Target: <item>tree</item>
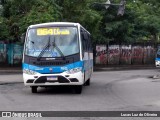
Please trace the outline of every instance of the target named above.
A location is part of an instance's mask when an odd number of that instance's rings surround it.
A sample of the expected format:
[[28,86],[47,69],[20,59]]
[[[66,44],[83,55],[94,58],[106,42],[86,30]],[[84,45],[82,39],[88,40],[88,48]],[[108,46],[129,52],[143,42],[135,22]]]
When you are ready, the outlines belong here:
[[40,23],[45,22],[52,22],[60,20],[61,16],[61,9],[58,5],[53,2],[55,1],[47,0],[40,0],[42,1],[36,0],[10,0],[3,4],[3,17],[6,18],[7,22],[6,21],[8,28],[9,34],[9,38],[13,40],[13,41],[17,41],[17,40],[20,36],[22,33],[26,32],[27,27],[32,24]]
[[[150,40],[152,37],[155,41],[157,37],[157,36],[160,32],[160,19],[159,10],[160,12],[159,4],[156,4],[156,6],[153,5],[154,2],[154,4],[158,2],[159,1],[153,0],[155,1],[140,1],[138,0],[134,2],[131,0],[130,1],[128,0],[126,5],[125,14],[122,16],[117,16],[116,12],[117,8],[115,7],[111,7],[106,11],[104,11],[102,26],[103,32],[104,30],[103,34],[105,35],[106,39],[111,39],[115,41],[113,42],[124,43],[133,43],[139,41]],[[103,26],[106,26],[104,29]]]
[[93,36],[92,36],[94,41],[95,41],[101,38],[101,34],[99,30],[101,23],[102,18],[101,13],[96,10],[91,8],[91,5],[97,0],[73,0],[75,1],[71,0],[57,0],[56,3],[60,6],[62,7],[62,11],[63,15],[62,17],[62,21],[76,22],[79,23],[85,27]]
[[8,38],[9,34],[8,29],[8,27],[5,21],[7,20],[1,17],[0,18],[0,41],[3,40],[3,41]]
[[[34,24],[45,22],[63,21],[70,22],[76,22],[82,24],[92,34],[94,43],[106,43],[111,40],[118,43],[133,43],[138,41],[151,40],[154,42],[159,39],[160,29],[160,4],[159,0],[126,0],[125,12],[123,16],[117,16],[118,6],[111,6],[106,10],[104,6],[100,5],[93,5],[94,2],[104,3],[107,1],[105,0],[50,0],[1,0],[3,11],[1,8],[0,10],[2,13],[0,20],[0,25],[1,23],[0,30],[0,38],[7,39],[11,39],[15,40],[23,33],[24,33],[29,25]],[[109,0],[113,3],[119,4],[121,0]]]

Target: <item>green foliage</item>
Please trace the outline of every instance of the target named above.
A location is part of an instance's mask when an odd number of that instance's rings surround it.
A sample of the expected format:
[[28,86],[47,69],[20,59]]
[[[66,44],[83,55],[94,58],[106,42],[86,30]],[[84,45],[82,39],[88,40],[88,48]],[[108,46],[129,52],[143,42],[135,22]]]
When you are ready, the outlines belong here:
[[99,39],[100,33],[99,28],[101,24],[101,21],[103,17],[99,12],[95,10],[90,7],[92,3],[96,0],[73,0],[75,1],[69,0],[57,0],[57,4],[62,7],[63,18],[62,21],[76,22],[79,23],[85,27],[93,36],[93,38],[94,40]]
[[[7,2],[7,3],[3,5],[4,7],[3,17],[7,19],[6,25],[7,23],[9,33],[8,38],[17,39],[15,40],[19,39],[20,35],[25,32],[26,32],[27,27],[32,24],[42,23],[46,22],[50,22],[59,21],[61,18],[61,7],[54,3],[54,1],[48,0],[12,0],[8,1]],[[17,31],[14,31],[16,26],[17,29],[18,27]]]
[[41,1],[31,8],[31,9],[21,20],[20,18],[19,24],[21,33],[26,31],[26,29],[29,25],[34,24],[49,22],[52,22],[59,21],[61,17],[61,13],[59,12],[61,8],[58,6],[49,1],[45,0],[46,1]]
[[[1,4],[3,5],[0,10],[1,15],[0,20],[0,39],[18,39],[21,34],[24,33],[29,25],[34,24],[48,22],[61,21],[72,22],[76,22],[81,24],[92,34],[94,43],[106,43],[111,40],[115,42],[122,43],[133,43],[139,41],[144,41],[151,40],[155,42],[159,40],[160,30],[160,4],[159,0],[127,0],[125,12],[124,16],[117,16],[118,6],[111,6],[106,10],[103,5],[96,5],[92,3],[96,2],[103,3],[107,0],[1,0]],[[111,0],[112,3],[120,3],[120,0]]]
[[160,10],[159,6],[160,6],[159,2],[155,0],[154,1],[148,0],[149,1],[143,0],[145,1],[135,0],[135,2],[134,2],[131,0],[130,1],[128,0],[127,2],[124,16],[117,16],[116,11],[117,8],[115,7],[110,7],[107,11],[103,12],[105,13],[103,19],[103,26],[105,26],[105,32],[103,33],[106,37],[107,38],[114,40],[115,42],[122,43],[133,43],[139,41],[147,40],[151,40],[154,42],[156,41],[158,37],[157,36],[160,32],[160,13],[159,15]]
[[9,32],[8,31],[8,27],[5,21],[6,21],[4,18],[0,17],[0,40],[6,40],[4,39],[8,38]]

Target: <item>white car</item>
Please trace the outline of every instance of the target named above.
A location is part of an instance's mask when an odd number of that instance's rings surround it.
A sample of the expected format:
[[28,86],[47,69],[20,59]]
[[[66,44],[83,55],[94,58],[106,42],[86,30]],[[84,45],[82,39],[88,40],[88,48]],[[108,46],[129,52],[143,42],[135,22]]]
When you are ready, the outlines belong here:
[[160,60],[157,60],[156,58],[155,63],[156,67],[160,67]]

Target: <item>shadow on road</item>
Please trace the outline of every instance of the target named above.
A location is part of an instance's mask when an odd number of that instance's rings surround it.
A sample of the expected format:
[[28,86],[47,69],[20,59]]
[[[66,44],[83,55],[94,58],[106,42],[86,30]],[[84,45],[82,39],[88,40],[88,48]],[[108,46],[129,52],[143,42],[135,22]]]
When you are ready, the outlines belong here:
[[73,89],[76,87],[72,86],[53,86],[51,87],[38,87],[38,92],[35,94],[75,94],[75,90]]

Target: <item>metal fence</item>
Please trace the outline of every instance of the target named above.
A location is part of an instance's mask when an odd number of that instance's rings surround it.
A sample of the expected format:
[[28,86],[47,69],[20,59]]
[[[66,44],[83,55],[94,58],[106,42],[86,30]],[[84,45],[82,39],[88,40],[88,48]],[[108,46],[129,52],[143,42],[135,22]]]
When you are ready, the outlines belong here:
[[21,65],[22,59],[23,48],[22,45],[14,44],[5,44],[1,43],[0,46],[0,62],[1,66],[4,65],[4,66],[7,65]]
[[[95,47],[96,52],[94,57],[95,59],[95,64],[114,65],[122,65],[139,64],[154,64],[155,57],[157,48],[152,45],[148,45],[144,46],[140,45],[96,45],[96,49]],[[22,60],[23,47],[22,45],[14,44],[6,44],[0,43],[0,64],[3,65],[20,65]]]
[[129,64],[127,65],[134,64],[154,64],[155,57],[156,53],[156,49],[158,48],[154,47],[154,45],[148,45],[144,46],[140,45],[107,45],[96,45],[95,64],[115,65],[122,65]]

